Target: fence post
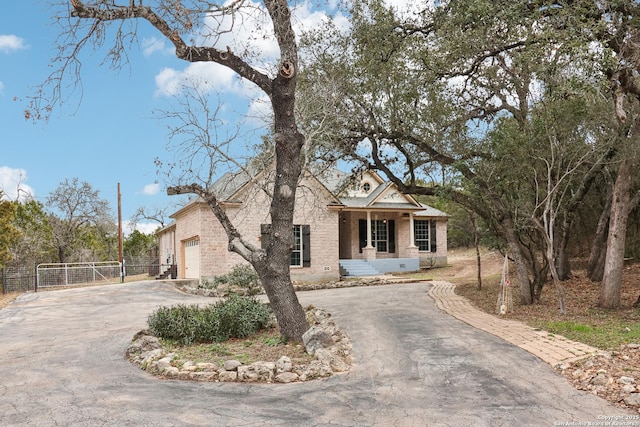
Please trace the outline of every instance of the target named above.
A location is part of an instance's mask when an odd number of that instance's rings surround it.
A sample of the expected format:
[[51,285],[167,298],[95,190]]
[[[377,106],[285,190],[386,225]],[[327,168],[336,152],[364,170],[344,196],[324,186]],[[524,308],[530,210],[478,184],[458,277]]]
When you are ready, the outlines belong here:
[[38,269],[38,265],[37,262],[34,266],[35,270],[35,281],[34,290],[37,294],[38,290],[38,284],[39,280]]
[[5,269],[3,268],[1,269],[0,280],[1,278],[0,283],[2,286],[2,290],[3,294],[6,294],[5,277]]

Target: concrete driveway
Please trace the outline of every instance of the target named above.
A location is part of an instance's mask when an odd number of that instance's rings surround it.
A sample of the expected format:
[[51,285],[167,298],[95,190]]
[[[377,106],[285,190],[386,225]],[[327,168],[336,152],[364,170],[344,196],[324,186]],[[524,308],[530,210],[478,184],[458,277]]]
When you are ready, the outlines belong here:
[[575,390],[546,364],[526,352],[484,332],[476,330],[436,309],[427,293],[430,285],[422,283],[304,292],[299,294],[301,302],[326,309],[351,338],[355,362],[351,372],[324,380],[290,384],[259,385],[187,382],[158,380],[126,362],[123,355],[134,333],[146,327],[146,316],[159,305],[211,301],[176,291],[171,285],[150,281],[127,284],[26,294],[0,312],[0,425],[7,426],[404,426],[552,426],[579,420],[584,425],[605,425],[606,417],[630,415],[594,396]]

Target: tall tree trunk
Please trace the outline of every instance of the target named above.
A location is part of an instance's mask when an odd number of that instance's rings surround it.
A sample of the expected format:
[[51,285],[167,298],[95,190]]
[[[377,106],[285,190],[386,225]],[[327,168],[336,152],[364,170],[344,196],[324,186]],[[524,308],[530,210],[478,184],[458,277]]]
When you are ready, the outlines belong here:
[[587,273],[590,280],[594,282],[598,282],[602,281],[604,273],[604,267],[606,255],[606,246],[610,214],[611,214],[611,197],[607,196],[607,200],[599,219],[595,235],[591,247],[587,268]]
[[533,303],[534,299],[533,287],[528,271],[526,258],[524,254],[513,223],[511,219],[509,218],[503,221],[501,233],[505,238],[509,247],[510,255],[514,262],[519,285],[520,295],[520,303],[523,305],[529,305]]
[[276,158],[276,170],[273,196],[270,209],[271,225],[270,243],[267,248],[267,262],[260,262],[254,266],[259,275],[279,324],[283,338],[300,341],[303,335],[309,328],[303,308],[299,302],[290,278],[290,256],[293,245],[293,233],[292,229],[296,192],[302,169],[301,151],[304,143],[304,136],[299,132],[296,124],[294,111],[296,79],[292,78],[297,72],[296,52],[287,52],[283,56],[291,58],[291,63],[284,61],[278,77],[273,81],[272,104],[274,115],[274,135]]
[[66,252],[64,247],[60,246],[58,248],[58,253],[59,263],[66,263]]
[[478,281],[477,289],[482,291],[482,286],[481,259],[479,243],[479,235],[476,224],[476,220],[475,213],[469,212],[470,219],[473,229],[474,245],[476,253],[477,265],[477,283]]
[[558,279],[562,281],[570,279],[572,276],[569,256],[568,251],[568,246],[570,235],[571,226],[570,221],[564,221],[561,232],[560,241],[557,248],[556,264],[556,270],[558,277]]
[[564,315],[566,314],[565,301],[565,297],[564,288],[558,276],[558,272],[554,263],[554,258],[553,249],[550,244],[549,247],[546,251],[546,255],[553,283],[556,290],[557,291],[560,313]]
[[632,178],[633,170],[635,163],[631,157],[626,157],[621,162],[614,188],[611,209],[611,213],[606,253],[604,272],[599,301],[599,306],[605,308],[618,308],[620,304],[620,296],[622,277],[628,216],[630,210]]

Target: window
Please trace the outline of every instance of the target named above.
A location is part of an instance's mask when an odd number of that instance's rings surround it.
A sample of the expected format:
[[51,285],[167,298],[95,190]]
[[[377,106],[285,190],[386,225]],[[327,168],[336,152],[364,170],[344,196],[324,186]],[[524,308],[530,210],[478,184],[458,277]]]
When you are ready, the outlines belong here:
[[435,221],[431,220],[414,220],[414,237],[415,241],[414,243],[419,249],[419,251],[427,251],[436,252],[436,242]]
[[293,266],[302,266],[303,250],[302,234],[301,225],[293,225],[294,240],[293,247],[291,254],[290,265]]
[[[290,265],[296,267],[310,267],[310,225],[293,225],[293,237],[294,241],[290,259]],[[271,224],[261,224],[261,245],[262,249],[267,249],[269,242],[271,231]]]
[[365,182],[362,187],[365,193],[368,193],[370,191],[371,187],[370,183],[366,182]]
[[388,235],[387,220],[374,220],[371,222],[372,231],[371,242],[372,246],[376,248],[377,252],[388,252]]

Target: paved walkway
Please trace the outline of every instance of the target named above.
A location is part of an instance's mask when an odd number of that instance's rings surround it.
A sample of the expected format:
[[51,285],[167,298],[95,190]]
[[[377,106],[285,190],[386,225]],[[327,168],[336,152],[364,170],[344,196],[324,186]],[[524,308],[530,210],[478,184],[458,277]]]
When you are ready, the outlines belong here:
[[428,294],[434,299],[438,308],[469,325],[499,337],[531,353],[554,367],[562,363],[567,363],[584,358],[598,351],[598,349],[579,342],[570,340],[562,336],[533,328],[521,322],[499,318],[481,311],[474,307],[469,300],[454,293],[455,285],[447,282],[439,282],[435,281]]

